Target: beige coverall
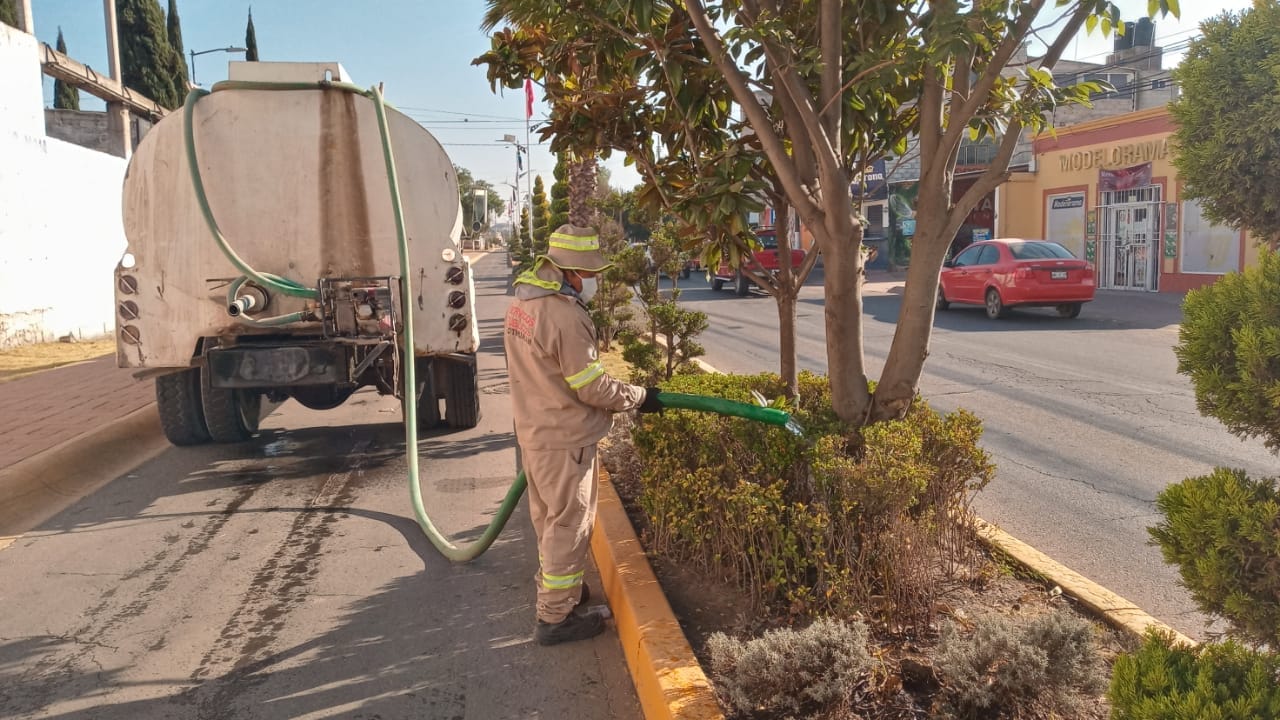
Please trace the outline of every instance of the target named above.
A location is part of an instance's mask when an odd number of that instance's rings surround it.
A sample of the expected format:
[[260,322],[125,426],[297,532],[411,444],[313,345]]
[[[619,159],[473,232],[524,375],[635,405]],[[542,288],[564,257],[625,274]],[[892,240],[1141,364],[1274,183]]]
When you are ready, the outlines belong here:
[[537,619],[551,624],[562,622],[578,603],[596,510],[598,473],[596,462],[596,444],[610,431],[612,413],[635,408],[645,399],[645,389],[618,381],[606,374],[596,352],[596,332],[585,307],[577,298],[530,285],[517,285],[516,296],[506,315],[505,342],[516,432],[528,481],[529,505],[539,548],[540,570],[537,579]]

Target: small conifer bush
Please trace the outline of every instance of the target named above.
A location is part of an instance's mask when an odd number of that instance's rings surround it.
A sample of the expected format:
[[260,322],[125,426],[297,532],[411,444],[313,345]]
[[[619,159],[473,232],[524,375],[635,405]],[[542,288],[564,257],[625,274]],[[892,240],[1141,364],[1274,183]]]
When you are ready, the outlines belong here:
[[1254,651],[1230,640],[1194,648],[1174,643],[1171,637],[1152,630],[1135,653],[1119,657],[1115,663],[1109,693],[1113,720],[1255,720],[1280,718],[1280,658],[1276,654]]

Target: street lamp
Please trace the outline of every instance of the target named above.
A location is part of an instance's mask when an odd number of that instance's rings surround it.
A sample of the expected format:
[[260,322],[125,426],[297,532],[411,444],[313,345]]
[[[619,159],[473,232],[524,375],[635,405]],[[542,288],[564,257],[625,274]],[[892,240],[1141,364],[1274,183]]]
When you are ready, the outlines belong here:
[[236,53],[243,53],[247,52],[247,48],[229,46],[224,48],[217,48],[200,51],[190,51],[190,64],[189,68],[190,72],[192,85],[196,85],[195,76],[195,57],[200,55],[217,52]]
[[521,145],[514,134],[504,134],[504,138],[494,141],[514,145],[517,150],[517,167],[515,179],[517,192],[520,176],[522,174],[521,167],[520,153],[525,153],[531,167],[523,170],[527,177],[529,208],[528,230],[530,239],[533,237],[533,214],[531,205],[532,193],[532,180],[531,155],[528,151],[528,137],[525,145]]

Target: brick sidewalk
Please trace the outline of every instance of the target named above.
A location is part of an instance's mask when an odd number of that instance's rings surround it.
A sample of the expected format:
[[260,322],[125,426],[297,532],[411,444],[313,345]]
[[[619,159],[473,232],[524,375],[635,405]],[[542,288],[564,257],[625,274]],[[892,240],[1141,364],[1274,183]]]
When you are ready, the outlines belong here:
[[0,384],[0,465],[3,469],[83,433],[101,427],[155,401],[153,381],[137,381],[132,376],[134,369],[117,369],[115,355],[111,354],[100,358],[37,373]]

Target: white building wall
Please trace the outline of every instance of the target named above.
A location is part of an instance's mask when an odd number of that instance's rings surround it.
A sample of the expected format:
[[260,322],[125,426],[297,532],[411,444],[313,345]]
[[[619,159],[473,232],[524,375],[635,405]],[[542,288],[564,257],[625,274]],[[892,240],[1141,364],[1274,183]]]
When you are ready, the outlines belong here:
[[113,269],[126,248],[121,215],[121,189],[127,161],[46,136],[38,44],[32,36],[0,23],[0,348],[54,339],[70,333],[87,338],[114,331]]

